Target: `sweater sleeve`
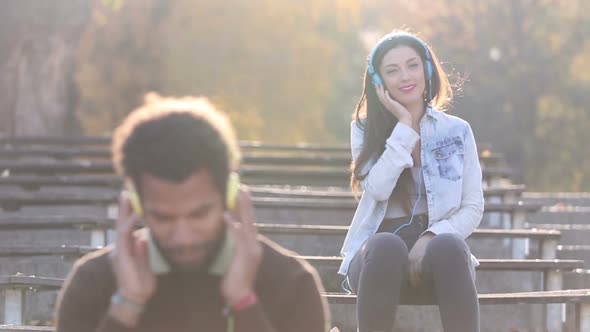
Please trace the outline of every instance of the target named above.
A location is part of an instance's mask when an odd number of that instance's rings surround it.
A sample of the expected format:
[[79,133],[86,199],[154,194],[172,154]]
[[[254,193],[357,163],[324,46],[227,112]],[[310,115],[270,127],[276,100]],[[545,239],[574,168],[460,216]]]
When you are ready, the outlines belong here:
[[236,332],[247,332],[251,331],[266,332],[298,332],[302,331],[311,332],[327,332],[329,329],[329,323],[327,305],[321,294],[323,290],[316,272],[304,269],[297,274],[293,281],[286,283],[284,287],[292,287],[294,297],[286,300],[288,308],[280,320],[273,326],[267,316],[262,305],[257,304],[235,315],[236,323]]
[[56,312],[56,332],[78,332],[82,331],[105,332],[133,332],[137,330],[126,328],[125,326],[114,319],[108,313],[108,308],[104,309],[102,289],[99,285],[101,285],[102,280],[97,280],[97,274],[92,271],[85,263],[75,265],[65,282],[59,295]]
[[289,314],[284,317],[279,332],[297,332],[301,331],[312,332],[327,332],[330,328],[330,320],[328,306],[326,301],[322,294],[324,290],[317,271],[312,267],[304,263],[304,268],[297,274],[295,278],[288,287],[293,287],[293,291],[294,297],[291,302]]

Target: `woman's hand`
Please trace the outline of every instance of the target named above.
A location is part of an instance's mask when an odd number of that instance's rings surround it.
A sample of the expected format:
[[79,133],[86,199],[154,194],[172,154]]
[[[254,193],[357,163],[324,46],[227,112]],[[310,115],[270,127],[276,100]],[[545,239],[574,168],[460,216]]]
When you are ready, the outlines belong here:
[[408,257],[409,259],[409,279],[412,286],[416,287],[421,283],[422,269],[422,265],[423,259],[425,255],[429,240],[430,241],[435,235],[429,232],[422,235],[416,242],[410,252]]
[[386,109],[398,119],[398,121],[403,123],[411,127],[412,125],[412,116],[410,112],[400,103],[391,97],[389,93],[383,85],[379,85],[375,84],[376,93],[380,101]]

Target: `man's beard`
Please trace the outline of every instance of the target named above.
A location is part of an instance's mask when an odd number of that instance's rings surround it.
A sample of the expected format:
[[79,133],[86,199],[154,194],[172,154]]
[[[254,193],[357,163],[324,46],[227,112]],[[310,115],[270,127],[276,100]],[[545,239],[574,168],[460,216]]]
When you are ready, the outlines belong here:
[[[226,237],[226,226],[224,225],[213,240],[212,240],[195,245],[189,248],[185,247],[181,248],[165,248],[161,246],[155,238],[153,240],[164,258],[174,272],[191,273],[207,271],[217,256],[222,247]],[[205,252],[205,257],[196,265],[181,264],[174,261],[172,253],[176,250],[196,250]]]

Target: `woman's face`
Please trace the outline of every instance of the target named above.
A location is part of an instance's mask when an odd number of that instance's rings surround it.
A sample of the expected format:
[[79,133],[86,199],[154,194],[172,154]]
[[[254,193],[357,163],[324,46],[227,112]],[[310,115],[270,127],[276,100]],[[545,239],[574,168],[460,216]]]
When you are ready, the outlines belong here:
[[385,55],[379,69],[380,76],[390,94],[391,97],[406,107],[419,103],[423,103],[425,87],[425,79],[422,59],[414,49],[408,46],[398,46],[388,51]]

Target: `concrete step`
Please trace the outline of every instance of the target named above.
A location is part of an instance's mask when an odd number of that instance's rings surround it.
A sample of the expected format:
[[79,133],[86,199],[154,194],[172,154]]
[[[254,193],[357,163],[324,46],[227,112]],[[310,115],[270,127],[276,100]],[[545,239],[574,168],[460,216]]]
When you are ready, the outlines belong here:
[[590,224],[541,224],[527,223],[525,227],[541,229],[553,229],[557,230],[561,232],[561,237],[559,240],[559,244],[567,246],[576,245],[590,245]]
[[[48,246],[71,245],[104,245],[105,230],[107,231],[106,238],[108,242],[113,240],[114,236],[112,230],[114,219],[110,218],[79,215],[73,216],[59,216],[40,217],[14,216],[7,218],[0,217],[0,242],[7,246],[44,245]],[[348,226],[317,225],[277,224],[275,220],[258,224],[259,232],[269,237],[276,242],[291,250],[304,255],[339,255]],[[510,230],[478,229],[467,240],[473,253],[479,258],[514,258],[512,246],[529,238],[530,258],[542,258],[538,249],[542,240],[549,240],[556,243],[560,235],[558,231],[548,230]],[[100,231],[91,238],[91,233],[95,229]],[[92,243],[92,239],[102,240]]]
[[[543,317],[542,313],[546,303],[579,303],[587,300],[590,295],[590,290],[573,290],[571,291],[542,292],[503,293],[497,294],[480,294],[479,299],[481,307],[482,331],[503,331],[507,328],[524,328],[528,330],[535,330],[543,326]],[[410,331],[435,331],[440,330],[440,323],[436,314],[436,306],[401,306],[397,321],[400,326],[399,330]],[[354,298],[338,294],[338,296],[328,296],[334,325],[345,331],[351,331],[356,325],[354,320],[355,314]],[[36,278],[18,277],[10,277],[5,279],[15,280],[20,287],[39,289],[44,291],[26,293],[32,295],[32,300],[38,300],[40,293],[55,297],[56,291],[53,279],[46,279],[51,281],[45,287],[46,282],[37,283]],[[25,322],[36,320],[45,321],[43,314],[39,314],[28,316],[26,311]],[[495,324],[489,319],[493,317],[496,319],[502,317],[500,321]],[[5,287],[11,282],[3,281]],[[561,304],[556,304],[557,308],[561,308]],[[420,329],[415,328],[420,325]]]
[[552,207],[545,206],[539,212],[529,214],[527,220],[529,223],[544,224],[590,224],[590,207],[580,206],[550,206]]
[[590,206],[590,192],[524,192],[522,195],[522,200],[526,202],[541,204],[545,206],[563,205],[584,206]]
[[590,245],[559,245],[556,252],[557,258],[562,259],[571,259],[582,260],[585,262],[584,266],[586,269],[590,269]]
[[[560,292],[538,293],[529,299],[526,294],[507,294],[497,302],[503,305],[487,305],[480,294],[480,319],[481,331],[491,332],[504,331],[546,331],[543,321],[543,314],[544,306],[531,303],[542,303],[550,298],[544,298],[542,294],[556,294],[549,303],[560,302],[571,302],[566,298],[560,298],[560,294],[573,294],[572,300],[587,303],[589,294],[588,290],[573,290]],[[396,331],[442,331],[436,306],[419,307],[415,306],[401,306],[396,319]],[[331,302],[331,311],[333,315],[333,325],[337,326],[341,331],[354,332],[356,327],[355,310],[352,297],[342,296],[341,303]],[[564,331],[581,331],[574,317],[568,314],[568,319]],[[568,313],[573,311],[573,304],[567,304]],[[561,310],[564,305],[556,304],[555,309]],[[584,294],[580,298],[574,294]],[[510,300],[514,300],[518,304],[510,303]],[[493,293],[489,297],[496,297]]]
[[563,277],[563,289],[590,289],[590,269],[578,269],[573,271],[564,272]]
[[[484,293],[518,291],[531,291],[542,290],[542,279],[538,276],[546,271],[558,269],[565,271],[582,268],[582,261],[551,260],[516,260],[480,259],[481,264],[477,274],[477,282],[479,291]],[[39,275],[50,277],[65,278],[75,259],[95,249],[90,247],[68,246],[35,246],[4,246],[0,248],[0,275],[10,275],[19,273],[26,275]],[[318,269],[327,291],[340,291],[343,278],[336,273],[342,260],[342,257],[326,256],[301,256]],[[500,271],[503,278],[498,278]]]
[[[57,195],[50,193],[30,193],[0,193],[0,204],[3,208],[0,212],[0,217],[20,214],[33,216],[38,215],[71,215],[82,210],[89,215],[116,215],[116,201],[119,195],[98,195],[80,194]],[[319,221],[323,224],[333,223],[342,225],[346,225],[350,223],[357,207],[357,202],[351,200],[333,199],[289,198],[264,197],[253,197],[257,220],[278,220],[289,223],[309,224],[313,221]],[[485,206],[485,213],[499,213],[510,215],[515,213],[524,214],[536,212],[541,208],[537,205],[523,204],[522,202],[506,203],[492,203],[488,202]]]

